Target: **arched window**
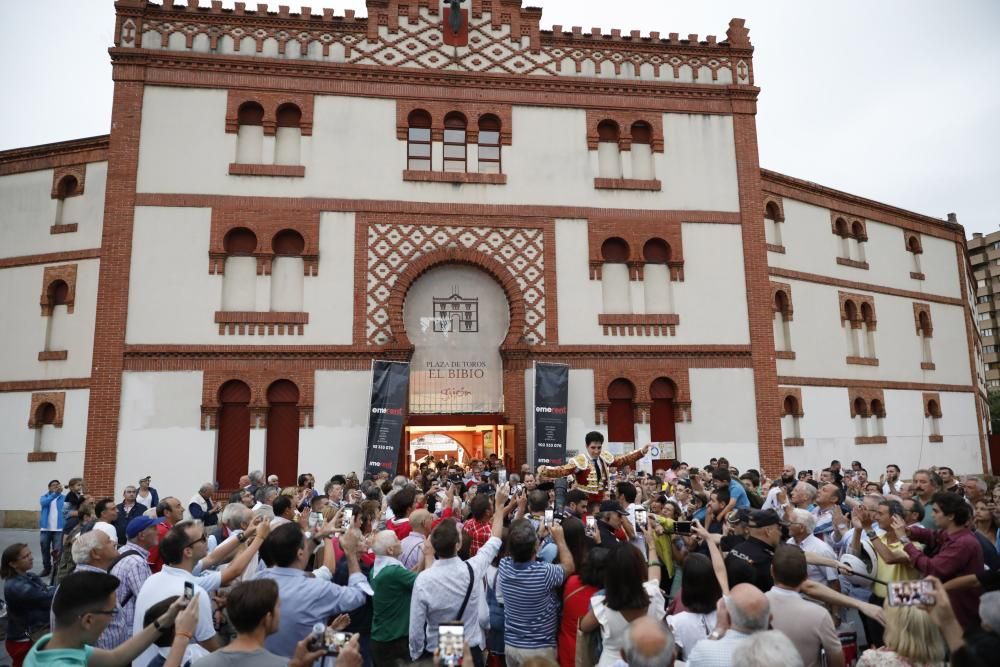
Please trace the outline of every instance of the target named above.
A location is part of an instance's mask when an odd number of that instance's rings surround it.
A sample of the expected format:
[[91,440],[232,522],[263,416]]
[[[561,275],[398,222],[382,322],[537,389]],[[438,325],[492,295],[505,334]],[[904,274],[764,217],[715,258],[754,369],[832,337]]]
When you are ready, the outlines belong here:
[[298,472],[299,433],[300,419],[298,404],[299,398],[299,388],[290,380],[279,380],[270,385],[267,392],[268,409],[266,447],[266,474],[277,474],[280,480],[296,480]]
[[502,173],[501,151],[501,124],[498,117],[490,113],[479,118],[478,149],[478,168],[480,173]]
[[792,347],[790,337],[790,326],[789,324],[791,311],[789,298],[784,290],[778,290],[775,294],[773,306],[773,330],[775,342],[775,347],[777,351],[792,351]]
[[79,181],[73,174],[67,174],[61,178],[56,189],[56,211],[54,225],[60,225],[78,222],[79,212],[81,205],[80,200],[76,199],[79,194]]
[[604,178],[621,179],[623,175],[620,154],[620,127],[614,120],[604,120],[598,124],[598,157],[599,177]]
[[781,226],[781,218],[780,211],[776,203],[772,201],[767,203],[765,210],[765,229],[766,243],[774,245],[783,245]]
[[783,410],[782,423],[783,439],[796,441],[801,439],[800,424],[799,420],[802,413],[801,407],[797,398],[793,395],[787,395],[784,400],[782,408]]
[[238,109],[238,121],[237,150],[236,162],[246,164],[262,164],[263,138],[263,128],[264,110],[262,106],[255,102],[245,102]]
[[613,442],[635,442],[634,419],[634,409],[633,402],[635,391],[631,382],[625,379],[616,379],[608,387],[608,399],[610,403],[608,413],[608,441]]
[[301,123],[302,112],[297,105],[290,103],[286,103],[279,106],[276,113],[276,122],[275,165],[300,165]]
[[270,311],[275,312],[300,312],[303,308],[304,261],[302,255],[305,244],[303,237],[294,230],[287,229],[276,234],[272,240],[272,248],[275,255],[272,261],[271,278],[271,302]]
[[844,305],[845,318],[843,322],[848,353],[848,357],[857,357],[861,356],[860,334],[861,318],[856,304],[851,300],[847,300]]
[[863,398],[859,397],[854,400],[854,417],[857,437],[868,437],[868,423],[869,411],[868,406]]
[[659,237],[647,240],[643,247],[643,257],[644,263],[643,278],[645,313],[673,313],[672,287],[670,271],[668,264],[671,258],[671,249],[668,243]]
[[866,358],[872,359],[876,358],[875,338],[874,334],[876,326],[876,320],[873,306],[866,302],[861,305],[860,311],[862,322],[861,330],[864,346],[863,351]]
[[250,229],[240,227],[229,230],[224,239],[224,247],[226,254],[223,279],[222,311],[256,311],[257,258],[253,255],[257,249],[257,237]]
[[871,417],[874,421],[872,432],[872,436],[885,436],[884,425],[885,411],[884,406],[881,401],[877,399],[873,399],[871,402]]
[[236,490],[239,479],[249,468],[250,412],[251,390],[246,384],[238,380],[231,380],[221,387],[218,394],[219,407],[216,458],[216,477],[221,489]]
[[677,394],[676,384],[668,378],[662,377],[654,380],[650,387],[650,397],[652,401],[650,416],[650,425],[651,439],[655,442],[675,442],[675,411],[674,404]]
[[834,226],[835,233],[839,238],[840,257],[847,259],[851,259],[850,229],[846,220],[839,216],[835,221]]
[[407,170],[430,171],[432,166],[431,116],[428,112],[419,109],[411,112],[408,118]]
[[867,236],[864,227],[860,221],[856,221],[852,224],[851,231],[851,237],[850,242],[852,253],[850,259],[860,262],[866,262],[866,253],[864,244],[867,240]]
[[56,407],[50,402],[43,402],[37,406],[35,410],[33,423],[34,433],[34,453],[45,451],[45,447],[52,436],[49,432],[56,427],[57,412]]
[[922,356],[922,362],[924,365],[933,364],[931,345],[931,341],[933,330],[929,313],[925,310],[921,310],[918,315],[918,329],[917,333],[921,340]]
[[603,304],[603,312],[608,314],[631,313],[631,289],[628,262],[630,255],[630,251],[627,241],[618,237],[613,237],[604,241],[601,248],[601,254],[603,262],[601,273]]
[[917,277],[922,275],[921,261],[922,247],[919,239],[916,235],[912,235],[908,238],[907,245],[907,249],[911,256],[911,277],[921,279]]
[[649,180],[654,178],[654,171],[652,145],[652,129],[649,123],[642,121],[638,121],[631,126],[631,145],[630,149],[631,155],[632,178],[636,179]]
[[467,122],[465,116],[457,112],[451,112],[445,116],[444,122],[445,128],[444,133],[443,154],[444,160],[443,165],[444,171],[453,172],[465,172],[467,168]]
[[50,283],[47,289],[48,313],[46,320],[45,345],[44,350],[47,352],[68,350],[71,336],[70,328],[67,319],[70,313],[69,308],[69,285],[65,280],[57,279]]
[[927,401],[925,412],[929,423],[928,425],[932,441],[940,441],[941,432],[940,429],[940,421],[942,417],[942,413],[939,402],[933,398]]

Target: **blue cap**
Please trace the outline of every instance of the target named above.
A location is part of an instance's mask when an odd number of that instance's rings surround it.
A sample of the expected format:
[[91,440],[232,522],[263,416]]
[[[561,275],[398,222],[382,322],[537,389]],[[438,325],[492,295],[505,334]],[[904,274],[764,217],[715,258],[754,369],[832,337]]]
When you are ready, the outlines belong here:
[[131,520],[127,525],[126,534],[129,539],[133,538],[144,530],[151,526],[159,525],[165,521],[164,517],[156,518],[152,518],[144,516],[140,516]]

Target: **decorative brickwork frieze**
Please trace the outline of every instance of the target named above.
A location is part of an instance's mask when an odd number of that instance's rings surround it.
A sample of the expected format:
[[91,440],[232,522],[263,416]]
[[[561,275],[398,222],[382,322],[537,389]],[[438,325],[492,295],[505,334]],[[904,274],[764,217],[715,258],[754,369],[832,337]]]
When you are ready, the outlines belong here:
[[314,98],[312,94],[293,92],[258,91],[243,89],[230,89],[228,93],[225,129],[226,133],[237,133],[239,129],[239,120],[238,116],[240,107],[247,102],[255,102],[263,108],[264,114],[262,123],[264,135],[276,135],[277,126],[277,109],[284,104],[294,104],[301,113],[299,127],[303,136],[311,136],[313,128],[313,118]]
[[41,410],[42,406],[51,405],[54,411],[53,419],[50,423],[57,428],[62,428],[63,422],[65,403],[65,392],[42,392],[38,393],[33,393],[31,397],[30,410],[28,420],[28,428],[33,429],[41,427],[46,422],[42,422],[44,410]]
[[[84,191],[86,172],[86,164],[79,164],[75,165],[63,166],[58,167],[53,170],[53,179],[51,189],[51,199],[64,198],[82,195]],[[63,181],[68,177],[72,177],[64,182],[67,184],[72,184],[71,188],[67,191]]]
[[933,337],[933,323],[931,317],[931,308],[929,303],[912,303],[913,313],[916,335],[928,338]]
[[0,151],[0,176],[69,166],[74,168],[90,162],[107,161],[108,155],[109,135],[93,137]]
[[220,311],[215,313],[215,321],[219,326],[219,335],[304,335],[304,326],[309,322],[309,313],[303,312],[250,312]]
[[66,305],[68,313],[73,313],[75,304],[75,293],[77,277],[77,264],[66,264],[56,266],[44,267],[43,280],[40,300],[41,316],[51,316],[55,305],[53,301],[53,285],[59,281],[65,282],[67,288],[65,296],[62,302]]
[[[658,263],[666,263],[670,271],[672,281],[684,281],[684,257],[682,237],[682,224],[678,221],[660,221],[654,220],[630,221],[614,218],[595,217],[588,220],[588,232],[590,275],[591,280],[599,280],[603,277],[601,267],[606,261],[602,254],[602,249],[608,239],[621,238],[628,245],[628,263],[630,280],[641,281],[644,275],[644,267],[647,262]],[[649,255],[647,248],[664,248],[660,242],[665,243],[667,257]]]
[[224,208],[220,207],[212,210],[209,252],[209,274],[223,275],[227,254],[224,243],[227,234],[234,229],[247,228],[256,236],[257,246],[252,255],[257,258],[257,271],[259,275],[270,275],[275,252],[272,242],[279,233],[285,230],[292,230],[300,234],[305,244],[301,254],[305,276],[317,276],[319,266],[319,210],[294,210],[277,207],[264,210],[256,209]]
[[662,191],[662,181],[655,179],[632,179],[600,178],[594,178],[594,188],[599,189],[642,191]]
[[769,267],[769,272],[771,276],[838,287],[851,290],[862,290],[898,297],[924,300],[949,305],[962,306],[966,303],[959,298],[900,289],[855,281],[851,281],[810,273],[773,267]]
[[603,335],[608,336],[676,336],[676,327],[679,322],[679,316],[675,314],[598,314],[598,323],[603,329]]
[[454,216],[447,224],[436,224],[442,218],[430,216],[358,215],[364,225],[358,225],[356,257],[367,264],[359,284],[367,284],[367,295],[363,302],[362,316],[366,324],[362,339],[373,345],[409,345],[403,321],[403,303],[407,289],[419,275],[435,266],[451,262],[476,266],[493,275],[504,289],[511,309],[511,322],[505,345],[524,343],[541,346],[546,341],[546,298],[549,276],[546,267],[543,221],[487,220]]
[[511,146],[513,141],[512,104],[470,102],[461,100],[452,100],[444,101],[428,99],[420,100],[408,99],[396,101],[397,138],[402,141],[406,141],[408,137],[409,119],[411,113],[419,110],[426,111],[431,117],[432,141],[443,141],[444,133],[444,119],[447,114],[454,112],[461,113],[467,120],[467,144],[478,144],[479,120],[488,115],[495,116],[500,122],[500,140],[502,146]]
[[651,130],[650,144],[653,151],[662,153],[664,149],[663,130],[663,113],[614,110],[603,110],[587,109],[587,142],[589,150],[597,150],[600,142],[598,127],[603,121],[613,121],[619,127],[619,149],[623,151],[629,151],[633,142],[632,128],[635,123],[645,123]]
[[207,369],[203,371],[203,389],[200,426],[202,430],[214,430],[218,428],[218,416],[221,405],[218,395],[224,384],[232,380],[241,381],[250,388],[251,396],[249,404],[250,414],[250,427],[262,429],[267,428],[267,415],[269,407],[267,396],[268,389],[275,381],[286,380],[295,384],[299,392],[298,406],[300,419],[300,428],[312,428],[314,424],[314,396],[315,392],[314,371],[292,364],[279,368],[266,364],[255,363],[246,368],[218,369]]
[[248,176],[296,177],[305,177],[305,167],[301,165],[246,164],[241,163],[230,163],[228,171],[229,175]]

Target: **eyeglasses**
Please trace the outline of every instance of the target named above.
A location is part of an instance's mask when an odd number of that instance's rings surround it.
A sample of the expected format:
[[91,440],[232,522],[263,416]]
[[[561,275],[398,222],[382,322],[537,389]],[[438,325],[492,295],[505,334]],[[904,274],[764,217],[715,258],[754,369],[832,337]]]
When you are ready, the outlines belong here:
[[203,541],[207,542],[207,537],[203,534],[201,537],[195,540],[188,543],[184,548],[188,548],[192,547],[200,542],[204,542]]

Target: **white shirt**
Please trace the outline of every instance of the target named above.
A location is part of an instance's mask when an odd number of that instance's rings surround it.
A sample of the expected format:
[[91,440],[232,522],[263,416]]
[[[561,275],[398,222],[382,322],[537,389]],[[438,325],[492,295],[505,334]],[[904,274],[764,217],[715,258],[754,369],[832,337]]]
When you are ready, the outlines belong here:
[[[803,552],[813,553],[836,561],[836,555],[832,548],[824,541],[818,538],[813,535],[809,535],[801,544],[796,542],[795,538],[790,538],[787,543],[799,547]],[[810,564],[807,567],[807,576],[809,580],[825,585],[829,582],[838,580],[838,575],[835,568]]]
[[144,495],[137,491],[136,500],[137,503],[144,505],[149,509],[154,509],[152,506],[152,493],[150,492]]
[[778,513],[780,517],[784,518],[785,507],[778,500],[777,496],[784,488],[778,483],[770,489],[762,505],[762,510],[773,509]]
[[102,521],[98,521],[93,526],[93,530],[99,530],[105,533],[110,539],[113,544],[118,545],[118,536],[116,528],[112,524]]
[[[53,531],[59,531],[59,517],[58,502],[59,498],[58,496],[50,502],[49,510],[47,516],[48,522],[46,530]],[[114,540],[117,544],[117,535]]]
[[883,495],[888,495],[893,493],[897,493],[901,490],[903,483],[902,481],[897,479],[890,487],[890,482],[887,481],[883,483],[882,488]]
[[[198,596],[199,608],[199,620],[193,639],[198,642],[207,641],[216,635],[213,619],[212,604],[209,593],[202,587],[198,577],[195,577],[185,570],[164,565],[161,571],[149,577],[143,585],[136,599],[135,608],[135,617],[133,625],[133,636],[141,632],[146,611],[155,604],[169,597],[184,595],[184,582],[189,581],[195,584],[195,591]],[[132,663],[132,667],[146,667],[157,653],[155,646],[150,646]]]
[[698,614],[687,611],[667,617],[667,622],[673,632],[676,644],[680,647],[680,657],[686,658],[700,641],[706,639],[716,625],[716,613],[714,609],[710,614]]

